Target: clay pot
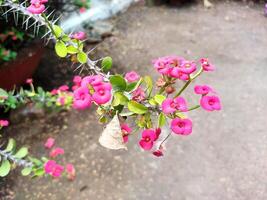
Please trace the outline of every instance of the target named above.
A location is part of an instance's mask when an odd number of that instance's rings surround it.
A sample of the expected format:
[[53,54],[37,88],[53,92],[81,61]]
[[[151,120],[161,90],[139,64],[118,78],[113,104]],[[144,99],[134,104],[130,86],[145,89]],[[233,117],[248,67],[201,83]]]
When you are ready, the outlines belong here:
[[0,65],[0,88],[7,89],[5,90],[10,90],[14,88],[14,86],[19,86],[22,84],[24,84],[27,78],[31,78],[34,72],[38,66],[44,51],[43,45],[39,43],[33,43],[32,45],[24,48],[19,51],[16,60],[4,63],[5,64]]

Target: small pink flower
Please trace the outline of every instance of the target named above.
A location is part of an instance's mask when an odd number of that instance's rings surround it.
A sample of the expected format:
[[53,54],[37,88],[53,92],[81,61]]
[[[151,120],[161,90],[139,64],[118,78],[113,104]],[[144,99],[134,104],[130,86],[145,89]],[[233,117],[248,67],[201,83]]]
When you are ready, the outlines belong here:
[[51,138],[48,138],[44,146],[48,149],[50,149],[54,146],[55,140],[56,139],[49,137]]
[[53,158],[57,157],[59,155],[63,155],[64,153],[64,149],[60,148],[56,148],[54,149],[50,152],[49,156]]
[[33,83],[33,79],[29,78],[31,79],[27,79],[26,82],[28,84],[32,84]]
[[71,38],[79,40],[84,40],[86,37],[86,33],[81,31],[76,33],[75,33],[69,36],[71,37]]
[[69,180],[74,180],[76,175],[75,169],[73,165],[71,164],[67,164],[66,167],[67,176]]
[[54,168],[51,174],[53,177],[57,178],[61,176],[64,170],[64,167],[62,165],[56,164],[54,167]]
[[162,150],[156,150],[153,152],[153,156],[154,155],[157,157],[162,157],[163,155],[163,154]]
[[84,7],[83,7],[79,9],[79,12],[82,13],[86,12],[86,8]]
[[181,135],[187,135],[191,134],[192,130],[192,121],[189,119],[184,119],[176,118],[171,121],[171,130],[175,133]]
[[87,87],[87,89],[90,85],[92,86],[96,86],[101,85],[101,84],[103,81],[103,77],[100,75],[95,75],[93,76],[87,76],[82,79],[81,86],[83,87]]
[[206,85],[196,85],[194,88],[195,93],[197,94],[206,95],[210,92],[213,92],[213,90],[210,86]]
[[66,97],[64,96],[60,96],[57,100],[57,102],[60,104],[58,105],[64,106],[66,101]]
[[82,78],[81,76],[74,76],[73,81],[74,84],[78,86],[81,86]]
[[186,81],[189,80],[189,74],[182,72],[180,68],[173,68],[170,72],[170,76],[175,78],[179,78],[178,79]]
[[210,63],[209,63],[208,59],[204,58],[203,58],[199,60],[201,61],[200,62],[202,67],[204,71],[214,71],[215,69],[214,65],[213,65]]
[[165,57],[167,61],[167,65],[172,69],[173,68],[180,68],[182,64],[185,60],[184,58],[177,56],[168,56],[166,57]]
[[200,104],[202,108],[208,111],[221,110],[221,105],[220,100],[218,96],[203,96],[200,101]]
[[96,87],[95,90],[94,94],[92,96],[93,100],[99,105],[105,104],[106,103],[110,101],[111,97],[111,91],[104,86],[101,85],[101,86]]
[[5,120],[0,120],[0,127],[7,127],[9,125],[9,121]]
[[144,90],[140,87],[139,87],[131,94],[133,95],[132,99],[139,102],[143,101],[145,98],[145,94]]
[[140,147],[144,149],[144,150],[148,150],[152,149],[155,139],[156,141],[157,136],[154,130],[150,129],[147,129],[142,132],[142,137],[140,141],[139,142]]
[[53,95],[57,95],[58,94],[58,90],[57,89],[53,89],[50,93]]
[[121,127],[122,132],[123,136],[123,140],[125,144],[126,143],[128,142],[128,136],[132,131],[132,129],[126,124],[122,124]]
[[156,68],[159,73],[165,75],[169,75],[170,69],[170,67],[168,65],[168,61],[167,57],[161,57],[163,58],[159,58],[153,61],[152,60],[154,67],[155,68]]
[[45,8],[45,6],[43,4],[39,3],[34,3],[36,4],[31,4],[27,9],[30,13],[35,14],[40,14],[44,12]]
[[128,82],[134,82],[139,80],[140,78],[140,77],[135,71],[131,71],[131,72],[126,73],[125,78]]
[[73,107],[76,109],[83,110],[90,107],[92,102],[92,98],[89,94],[88,89],[84,87],[81,87],[77,89],[74,92],[74,98]]
[[192,61],[184,61],[181,66],[180,71],[181,69],[181,72],[188,74],[190,74],[194,72],[195,70],[196,72],[197,66],[196,68],[196,63]]
[[169,114],[174,112],[178,110],[182,112],[183,112],[187,111],[187,107],[185,99],[182,97],[178,97],[174,99],[169,98],[165,99],[162,104],[162,110],[165,114]]
[[48,160],[44,165],[44,169],[46,174],[51,174],[54,170],[55,166],[57,165],[55,161],[53,160]]
[[59,87],[58,90],[62,92],[65,92],[69,90],[69,86],[65,85],[63,85]]

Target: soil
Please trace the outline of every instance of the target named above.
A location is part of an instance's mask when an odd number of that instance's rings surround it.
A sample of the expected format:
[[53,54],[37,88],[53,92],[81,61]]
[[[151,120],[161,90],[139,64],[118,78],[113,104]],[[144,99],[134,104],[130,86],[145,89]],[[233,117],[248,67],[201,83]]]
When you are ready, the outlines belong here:
[[[113,37],[108,38],[98,46],[96,55],[112,55],[114,62],[114,72],[137,70],[141,75],[149,74],[156,79],[157,74],[151,65],[151,60],[160,56],[176,54],[191,59],[197,59],[203,56],[208,57],[217,65],[217,72],[205,74],[198,82],[212,85],[221,96],[223,104],[223,112],[209,113],[200,110],[189,114],[195,124],[193,134],[187,137],[172,136],[167,145],[167,149],[164,157],[159,159],[140,150],[137,144],[137,137],[130,137],[128,151],[113,151],[105,149],[98,144],[98,138],[102,128],[98,123],[93,110],[80,112],[74,111],[64,112],[29,119],[25,117],[21,118],[16,124],[7,129],[4,134],[17,138],[20,144],[24,143],[30,146],[33,154],[39,156],[47,153],[41,146],[47,137],[52,136],[56,138],[57,145],[65,149],[64,161],[72,163],[76,166],[77,178],[74,182],[69,182],[64,179],[58,180],[48,180],[47,178],[32,180],[18,175],[19,171],[13,172],[2,185],[4,189],[8,188],[10,196],[2,195],[0,199],[37,200],[92,200],[134,200],[138,199],[169,200],[249,200],[253,199],[262,200],[267,199],[267,164],[266,160],[267,154],[267,119],[265,115],[267,111],[267,87],[266,70],[267,58],[266,54],[267,38],[266,18],[262,15],[262,7],[233,2],[229,3],[216,3],[214,8],[208,10],[199,5],[181,8],[132,6],[126,13],[120,15],[116,20],[116,30]],[[50,88],[70,81],[73,73],[69,63],[59,61],[49,52],[44,58],[40,69],[35,77],[41,81],[37,82]],[[187,94],[188,100],[196,96]]]

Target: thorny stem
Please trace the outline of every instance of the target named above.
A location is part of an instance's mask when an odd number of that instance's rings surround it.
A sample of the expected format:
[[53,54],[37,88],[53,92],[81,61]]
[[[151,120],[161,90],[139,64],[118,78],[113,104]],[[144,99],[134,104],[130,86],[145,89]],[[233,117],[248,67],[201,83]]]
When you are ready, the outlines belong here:
[[19,166],[28,167],[32,167],[33,165],[33,163],[28,161],[24,159],[19,159],[14,157],[11,153],[3,151],[4,150],[0,150],[0,156],[4,157],[4,158],[9,160],[11,161]]

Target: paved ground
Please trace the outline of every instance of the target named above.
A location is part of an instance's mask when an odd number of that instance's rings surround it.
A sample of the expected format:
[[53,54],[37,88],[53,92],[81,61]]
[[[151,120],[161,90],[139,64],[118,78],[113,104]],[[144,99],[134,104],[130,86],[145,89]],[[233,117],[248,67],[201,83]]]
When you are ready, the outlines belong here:
[[68,200],[142,200],[146,199],[155,200],[267,200],[267,118],[265,114],[267,110],[267,56],[266,52],[267,42],[267,19],[262,16],[260,8],[249,8],[242,4],[230,3],[232,4],[217,4],[212,10],[206,10],[200,6],[180,9],[173,9],[162,7],[145,8],[139,7],[134,7],[127,13],[119,17],[117,30],[115,36],[105,41],[100,48],[103,53],[110,52],[120,70],[126,71],[130,68],[134,68],[143,74],[150,74],[157,76],[150,64],[151,59],[162,55],[177,54],[192,59],[207,56],[217,65],[217,72],[202,77],[199,83],[207,83],[214,86],[222,98],[223,106],[223,111],[216,113],[207,113],[203,111],[198,111],[189,116],[194,120],[194,133],[188,137],[173,137],[168,143],[167,154],[160,160],[140,151],[136,143],[132,140],[128,152],[122,151],[110,151],[98,146],[97,139],[102,128],[96,121],[93,112],[70,112],[40,120],[33,120],[31,129],[22,122],[8,132],[24,135],[22,140],[31,143],[35,140],[33,150],[41,154],[43,150],[39,148],[41,141],[49,135],[56,136],[59,144],[67,150],[66,159],[75,164],[77,169],[77,178],[75,182],[39,180],[29,181],[25,178],[17,179],[14,175],[9,179],[18,200],[30,199],[35,200]]

